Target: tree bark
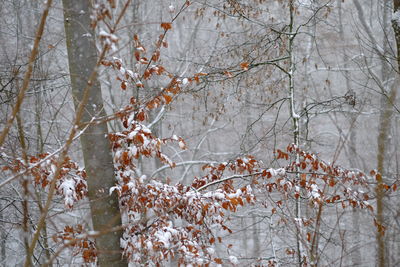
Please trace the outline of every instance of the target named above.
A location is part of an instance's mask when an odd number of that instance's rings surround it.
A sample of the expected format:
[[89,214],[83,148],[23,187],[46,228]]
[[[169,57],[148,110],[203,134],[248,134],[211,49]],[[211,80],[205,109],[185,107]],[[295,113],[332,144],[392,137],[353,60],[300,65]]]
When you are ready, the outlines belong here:
[[[98,252],[98,265],[103,266],[128,266],[122,258],[120,244],[121,230],[110,231],[110,229],[121,227],[121,219],[117,196],[115,194],[109,195],[109,188],[115,185],[113,161],[109,142],[106,136],[108,131],[106,122],[90,126],[80,138],[85,166],[88,178],[88,195],[90,203],[92,221],[94,230],[101,233],[96,239],[96,245]],[[71,84],[75,107],[77,108],[84,95],[84,88],[89,88],[85,111],[81,121],[88,122],[95,116],[104,116],[103,100],[99,81],[95,78],[93,84],[88,84],[89,77],[96,69],[98,59],[94,35],[94,31],[90,26],[90,1],[83,1],[63,0],[64,20]]]

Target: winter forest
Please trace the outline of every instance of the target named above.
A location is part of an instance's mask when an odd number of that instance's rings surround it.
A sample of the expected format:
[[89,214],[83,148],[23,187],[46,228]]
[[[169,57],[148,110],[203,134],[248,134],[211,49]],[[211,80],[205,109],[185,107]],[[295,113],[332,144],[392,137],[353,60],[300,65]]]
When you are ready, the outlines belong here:
[[38,0],[0,0],[0,266],[373,266],[400,266],[400,196],[398,192],[400,164],[400,106],[398,93],[400,81],[400,0]]

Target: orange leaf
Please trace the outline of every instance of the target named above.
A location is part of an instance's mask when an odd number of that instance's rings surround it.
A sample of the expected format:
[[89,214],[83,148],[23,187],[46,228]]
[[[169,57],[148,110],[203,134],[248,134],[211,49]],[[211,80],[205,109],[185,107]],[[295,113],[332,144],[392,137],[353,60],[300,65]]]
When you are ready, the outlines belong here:
[[172,97],[168,95],[164,94],[163,93],[164,100],[165,98],[165,103],[168,104],[172,101]]
[[222,260],[219,258],[215,258],[214,261],[218,264],[222,264]]
[[145,111],[143,111],[139,112],[136,116],[136,119],[139,121],[144,121],[146,117],[145,113],[143,112]]
[[151,72],[147,69],[146,69],[143,75],[144,79],[148,79],[151,75]]
[[249,203],[251,203],[251,198],[248,194],[246,197],[246,201]]
[[129,190],[129,186],[127,185],[123,185],[122,188],[121,192],[124,193],[128,191]]
[[303,160],[300,164],[300,167],[303,169],[305,169],[307,165],[306,164]]
[[124,90],[126,90],[127,86],[126,87],[126,83],[124,80],[121,84],[121,88]]
[[243,70],[247,71],[249,67],[249,63],[247,62],[242,62],[240,65],[240,66]]
[[82,254],[82,256],[85,262],[89,262],[90,260],[90,258],[91,254],[89,250],[84,250]]
[[234,205],[238,205],[239,203],[237,199],[235,198],[233,198],[229,201]]
[[165,30],[168,31],[166,30],[172,29],[172,25],[173,24],[169,23],[163,22],[165,23],[161,23],[161,27]]
[[158,61],[160,57],[160,52],[157,50],[152,56],[152,61]]

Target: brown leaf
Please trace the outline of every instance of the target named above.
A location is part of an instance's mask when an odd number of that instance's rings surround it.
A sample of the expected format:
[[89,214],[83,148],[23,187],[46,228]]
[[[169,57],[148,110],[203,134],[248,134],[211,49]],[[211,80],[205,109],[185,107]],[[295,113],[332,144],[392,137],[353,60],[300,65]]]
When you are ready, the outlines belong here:
[[249,63],[247,62],[242,62],[240,65],[240,66],[243,70],[247,71],[249,67]]
[[168,104],[172,101],[172,97],[166,94],[163,94],[164,100],[165,98],[165,103]]
[[172,24],[171,23],[163,22],[165,23],[161,23],[161,27],[165,30],[168,31],[166,30],[172,29]]
[[127,86],[125,81],[124,80],[121,84],[121,88],[122,90],[126,90]]
[[223,263],[221,259],[219,258],[215,258],[214,261],[218,264],[222,264]]

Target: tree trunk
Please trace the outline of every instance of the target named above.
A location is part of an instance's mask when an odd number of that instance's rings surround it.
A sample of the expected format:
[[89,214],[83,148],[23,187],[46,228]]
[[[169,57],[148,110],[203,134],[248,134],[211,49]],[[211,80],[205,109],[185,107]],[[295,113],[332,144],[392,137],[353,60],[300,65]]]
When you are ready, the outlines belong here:
[[[360,215],[361,211],[353,207],[352,211],[351,218],[353,226],[353,233],[351,239],[352,240],[350,248],[352,252],[351,253],[351,260],[353,266],[361,266],[362,264],[361,243]],[[356,114],[351,114],[349,118],[350,132],[348,154],[348,159],[352,168],[359,167],[357,163],[357,152],[356,148],[357,138],[357,133],[355,127],[353,127],[356,123],[358,115]],[[344,71],[344,78],[346,82],[346,92],[352,92],[352,87],[349,72],[347,69],[349,68],[348,59],[349,55],[347,53],[345,46],[343,46],[342,51]],[[342,40],[345,40],[342,11],[342,0],[337,0],[338,15],[339,23],[339,35]]]
[[[94,230],[101,233],[96,239],[96,246],[98,250],[98,264],[101,266],[127,266],[126,262],[122,260],[120,242],[122,231],[109,231],[114,227],[121,227],[121,219],[117,195],[109,195],[109,188],[115,184],[113,162],[109,142],[105,135],[108,133],[107,124],[102,123],[90,126],[80,138],[85,166],[88,177],[88,195],[90,202],[92,221]],[[69,64],[72,92],[74,99],[74,103],[76,108],[83,99],[85,88],[89,88],[87,101],[82,119],[82,121],[87,122],[91,120],[93,116],[104,116],[105,114],[103,107],[101,89],[99,82],[96,78],[91,85],[87,83],[92,73],[96,71],[97,61],[98,60],[95,43],[94,30],[90,28],[90,17],[89,9],[90,1],[81,1],[63,0],[64,18],[64,23]]]

